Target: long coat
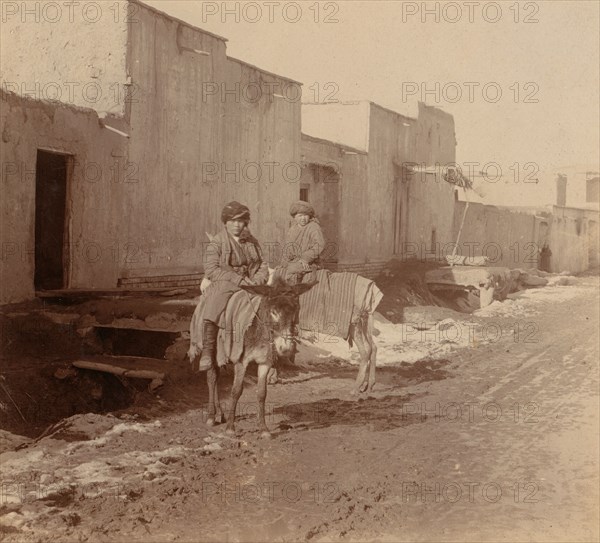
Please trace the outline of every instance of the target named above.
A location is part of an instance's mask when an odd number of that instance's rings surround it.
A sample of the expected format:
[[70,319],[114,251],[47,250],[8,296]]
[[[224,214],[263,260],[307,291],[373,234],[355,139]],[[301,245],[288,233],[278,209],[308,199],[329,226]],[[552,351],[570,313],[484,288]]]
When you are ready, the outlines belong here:
[[304,274],[303,282],[308,282],[314,280],[315,271],[322,268],[320,259],[320,255],[325,246],[325,240],[319,223],[313,219],[303,227],[294,222],[287,233],[283,253],[282,263],[288,270],[288,280],[295,282]]
[[211,281],[211,285],[207,288],[203,295],[205,299],[205,307],[203,318],[219,324],[219,318],[226,306],[229,299],[233,293],[239,290],[239,286],[244,278],[250,279],[257,285],[267,284],[269,273],[267,263],[263,261],[261,248],[257,240],[245,228],[241,234],[239,243],[224,229],[214,236],[205,254],[204,263],[205,276]]

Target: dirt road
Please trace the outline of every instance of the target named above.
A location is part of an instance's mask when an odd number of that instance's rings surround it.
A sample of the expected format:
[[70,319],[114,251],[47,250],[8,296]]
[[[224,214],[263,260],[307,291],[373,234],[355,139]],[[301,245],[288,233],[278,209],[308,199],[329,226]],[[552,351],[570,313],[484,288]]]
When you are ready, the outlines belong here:
[[254,386],[245,387],[237,438],[226,437],[219,426],[211,430],[202,425],[203,409],[199,406],[148,420],[92,415],[79,419],[77,431],[67,428],[23,450],[3,454],[3,535],[10,541],[370,541],[598,541],[599,305],[598,277],[586,277],[569,287],[529,291],[523,302],[531,310],[530,317],[488,317],[487,342],[439,359],[381,368],[375,393],[355,401],[348,393],[356,368],[340,362],[317,363],[305,370],[282,372],[283,382],[269,388],[268,423],[273,431],[273,440],[261,440],[255,429]]

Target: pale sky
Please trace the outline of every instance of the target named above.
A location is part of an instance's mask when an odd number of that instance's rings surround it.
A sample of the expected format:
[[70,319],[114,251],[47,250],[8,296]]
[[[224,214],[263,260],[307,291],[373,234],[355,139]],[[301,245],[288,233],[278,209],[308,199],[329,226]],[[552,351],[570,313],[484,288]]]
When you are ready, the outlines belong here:
[[[392,109],[414,115],[417,98],[454,114],[458,144],[457,162],[499,163],[506,178],[514,180],[514,164],[534,163],[539,167],[541,184],[526,187],[521,183],[504,184],[515,200],[552,187],[548,184],[554,173],[569,165],[583,170],[599,168],[600,2],[592,0],[518,2],[513,1],[418,2],[346,0],[317,3],[313,0],[298,2],[300,11],[288,1],[260,2],[204,2],[193,0],[146,0],[147,4],[228,39],[227,53],[256,66],[303,82],[303,100],[314,100],[317,87],[322,102],[330,91],[337,100],[368,99]],[[440,96],[421,94],[439,85]],[[432,10],[423,23],[423,6]],[[494,104],[497,89],[501,89],[502,97]],[[523,166],[519,166],[523,177],[528,173]],[[224,6],[234,11],[226,15]],[[457,102],[457,89],[463,93]],[[481,91],[486,84],[487,96]]]

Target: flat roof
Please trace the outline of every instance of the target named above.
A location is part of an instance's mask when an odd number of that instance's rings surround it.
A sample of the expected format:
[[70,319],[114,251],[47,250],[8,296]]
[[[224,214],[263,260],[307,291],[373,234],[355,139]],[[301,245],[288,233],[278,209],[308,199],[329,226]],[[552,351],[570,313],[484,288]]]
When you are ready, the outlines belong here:
[[355,148],[348,145],[336,142],[322,138],[320,138],[303,133],[301,133],[301,139],[305,139],[318,143],[330,145],[337,147],[343,150],[346,150],[360,154],[368,155],[369,152]]
[[288,77],[265,70],[257,66],[251,64],[245,61],[235,58],[236,57],[227,56],[227,59],[237,63],[242,64],[251,68],[280,79],[284,79],[293,83],[297,84],[301,86],[304,84]]
[[147,4],[140,0],[127,0],[128,2],[138,4],[142,6],[146,9],[171,20],[177,22],[190,28],[194,30],[211,36],[225,42],[229,40],[222,36],[213,33],[191,24],[190,23],[178,18]]
[[[418,121],[418,117],[413,117],[381,105],[369,99],[363,99],[361,100],[353,100],[333,102],[318,103],[312,102],[303,102],[302,105],[311,106],[324,106],[347,105],[349,106],[367,103],[401,118],[410,121]],[[417,101],[418,106],[422,106],[429,109],[433,109],[446,116],[453,118],[453,115],[436,106],[432,106],[420,101]]]

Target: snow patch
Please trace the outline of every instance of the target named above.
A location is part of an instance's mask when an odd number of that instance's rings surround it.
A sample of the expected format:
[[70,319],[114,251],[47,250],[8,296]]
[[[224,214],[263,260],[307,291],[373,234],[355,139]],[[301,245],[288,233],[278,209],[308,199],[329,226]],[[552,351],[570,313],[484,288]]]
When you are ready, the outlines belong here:
[[[474,346],[478,338],[477,331],[481,325],[477,323],[447,318],[437,321],[394,324],[378,313],[374,313],[374,339],[377,346],[377,366],[400,364],[404,362],[413,363],[426,358],[441,357],[459,348]],[[347,342],[337,337],[316,333],[312,333],[310,338],[303,338],[298,348],[297,360],[302,364],[302,361],[333,357],[349,360],[350,363],[356,364],[360,363],[360,354],[355,344],[351,349]],[[478,341],[479,345],[484,341]]]
[[124,432],[131,431],[142,433],[148,433],[152,431],[157,428],[160,428],[162,425],[160,421],[156,420],[155,422],[150,424],[134,423],[121,423],[117,424],[112,428],[106,432],[105,436],[116,435],[122,435]]

